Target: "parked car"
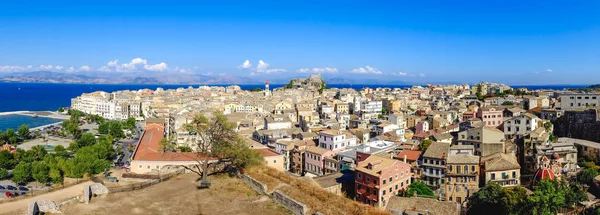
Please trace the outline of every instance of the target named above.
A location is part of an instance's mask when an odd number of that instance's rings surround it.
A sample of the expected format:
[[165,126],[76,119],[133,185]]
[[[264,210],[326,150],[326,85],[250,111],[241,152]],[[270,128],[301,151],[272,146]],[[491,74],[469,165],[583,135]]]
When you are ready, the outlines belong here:
[[13,198],[14,197],[11,192],[6,192],[5,195],[7,198]]
[[21,191],[29,191],[29,189],[23,186],[20,186],[19,189]]
[[9,185],[8,184],[7,189],[12,190],[17,190],[17,188],[11,185]]
[[2,190],[7,188],[3,187],[5,186],[0,185],[0,189],[2,189]]
[[26,192],[22,192],[21,195],[26,195],[27,193]]

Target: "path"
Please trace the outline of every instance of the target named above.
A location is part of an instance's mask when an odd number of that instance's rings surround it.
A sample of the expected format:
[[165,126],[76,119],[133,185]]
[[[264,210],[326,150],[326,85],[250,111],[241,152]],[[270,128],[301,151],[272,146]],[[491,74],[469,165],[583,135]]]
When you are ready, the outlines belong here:
[[35,200],[49,200],[53,201],[58,204],[62,201],[70,198],[75,196],[83,194],[83,190],[84,186],[93,184],[95,182],[89,181],[63,189],[40,195],[20,200],[6,203],[0,203],[0,214],[22,214],[22,212],[26,211],[29,203]]

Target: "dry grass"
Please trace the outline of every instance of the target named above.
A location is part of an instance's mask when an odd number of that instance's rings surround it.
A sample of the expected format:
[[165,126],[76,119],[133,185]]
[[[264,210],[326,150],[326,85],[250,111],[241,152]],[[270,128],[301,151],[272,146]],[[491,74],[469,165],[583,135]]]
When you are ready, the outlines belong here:
[[[283,186],[278,189],[287,195],[307,205],[313,213],[318,211],[325,214],[357,214],[390,214],[384,211],[376,209],[370,206],[358,203],[352,200],[328,192],[318,187],[306,180],[300,179],[268,167],[259,167],[246,171],[250,176],[262,182],[262,179],[267,179],[269,184],[278,184],[272,181],[275,179],[290,186]],[[267,185],[269,189],[271,189],[268,184]]]
[[289,214],[290,212],[278,205],[266,196],[259,195],[241,180],[237,178],[224,175],[210,176],[212,184],[210,188],[198,190],[195,182],[198,176],[193,174],[186,174],[144,189],[135,191],[110,194],[92,199],[90,204],[74,204],[61,208],[65,214],[187,214],[245,214],[250,215],[254,214],[269,215]]

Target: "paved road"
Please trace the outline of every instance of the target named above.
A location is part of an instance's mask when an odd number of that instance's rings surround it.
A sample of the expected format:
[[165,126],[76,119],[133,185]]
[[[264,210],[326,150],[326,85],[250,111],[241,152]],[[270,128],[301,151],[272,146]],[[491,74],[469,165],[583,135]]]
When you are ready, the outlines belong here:
[[[135,134],[131,139],[124,139],[117,141],[117,143],[115,144],[121,145],[123,149],[123,153],[124,155],[122,161],[124,164],[126,161],[130,161],[130,159],[132,155],[132,153],[128,150],[127,149],[130,145],[134,145],[138,142],[142,132],[143,132],[143,129],[139,123],[136,123]],[[117,160],[113,161],[116,162],[116,161]]]

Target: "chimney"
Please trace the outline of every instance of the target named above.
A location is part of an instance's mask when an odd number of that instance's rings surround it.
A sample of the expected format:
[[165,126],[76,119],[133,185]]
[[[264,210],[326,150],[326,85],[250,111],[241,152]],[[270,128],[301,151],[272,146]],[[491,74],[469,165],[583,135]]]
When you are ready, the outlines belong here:
[[407,162],[407,157],[408,156],[404,155],[403,160],[404,164],[405,163]]

